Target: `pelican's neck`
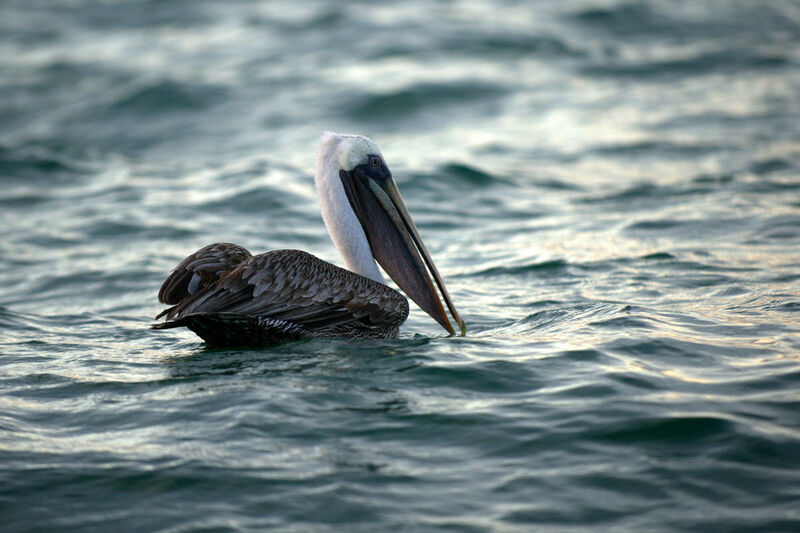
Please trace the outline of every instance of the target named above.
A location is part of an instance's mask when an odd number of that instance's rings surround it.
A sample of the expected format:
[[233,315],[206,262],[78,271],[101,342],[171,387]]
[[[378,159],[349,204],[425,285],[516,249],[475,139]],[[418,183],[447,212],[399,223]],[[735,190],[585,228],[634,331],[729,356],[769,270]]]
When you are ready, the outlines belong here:
[[323,138],[318,154],[315,181],[323,218],[331,238],[345,261],[346,267],[351,271],[384,284],[387,284],[374,259],[365,233],[349,202],[339,175],[340,167],[339,149],[342,139],[339,135],[327,133]]

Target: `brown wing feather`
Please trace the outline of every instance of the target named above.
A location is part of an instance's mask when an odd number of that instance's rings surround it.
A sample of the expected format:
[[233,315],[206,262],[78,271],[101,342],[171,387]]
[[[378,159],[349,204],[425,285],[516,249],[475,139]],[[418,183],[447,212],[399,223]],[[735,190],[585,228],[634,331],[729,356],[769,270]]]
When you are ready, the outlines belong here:
[[300,250],[277,250],[247,258],[234,269],[220,277],[215,284],[207,286],[168,311],[167,318],[172,319],[203,313],[227,313],[268,317],[293,323],[312,329],[339,327],[343,324],[358,322],[365,327],[397,327],[407,318],[408,306],[406,299],[398,292],[382,284],[333,265]]
[[252,256],[250,252],[241,246],[230,243],[215,243],[204,247],[182,260],[171,272],[159,291],[158,298],[160,302],[172,305],[178,304],[185,299],[201,289],[212,285],[223,275],[227,273]]

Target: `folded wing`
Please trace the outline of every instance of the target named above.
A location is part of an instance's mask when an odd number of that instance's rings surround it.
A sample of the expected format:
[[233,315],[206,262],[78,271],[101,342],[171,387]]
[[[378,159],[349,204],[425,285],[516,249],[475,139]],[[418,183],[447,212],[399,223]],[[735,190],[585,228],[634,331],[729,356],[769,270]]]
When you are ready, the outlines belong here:
[[204,247],[182,260],[171,272],[169,276],[162,285],[158,295],[159,302],[175,305],[204,288],[215,284],[221,276],[228,273],[252,255],[248,250],[238,245],[230,243],[215,243]]
[[[247,257],[230,270],[224,271],[225,259],[220,259],[220,250],[211,249],[204,255],[199,251],[183,261],[171,276],[182,275],[179,268],[199,276],[204,285],[194,293],[189,294],[191,281],[175,280],[175,289],[165,291],[170,295],[185,295],[183,299],[162,314],[177,325],[187,325],[205,338],[203,334],[192,327],[198,315],[225,315],[228,328],[235,322],[231,317],[256,317],[273,324],[282,324],[292,328],[295,335],[308,336],[393,337],[408,314],[408,301],[398,292],[382,284],[321,260],[308,253],[297,250],[277,250],[255,256]],[[213,272],[215,277],[208,276],[208,282],[199,272]],[[162,330],[172,324],[168,322],[158,327]],[[203,320],[206,325],[215,321]],[[256,323],[251,320],[249,328]],[[203,265],[203,271],[196,265]],[[235,259],[241,256],[232,254]]]

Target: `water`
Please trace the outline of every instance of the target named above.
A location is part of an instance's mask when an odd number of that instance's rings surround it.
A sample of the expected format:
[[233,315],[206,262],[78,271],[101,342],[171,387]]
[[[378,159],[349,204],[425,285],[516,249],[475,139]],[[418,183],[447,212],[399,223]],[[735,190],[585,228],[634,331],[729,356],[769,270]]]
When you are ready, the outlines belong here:
[[[800,6],[797,2],[719,1],[417,2],[412,5],[206,1],[7,1],[0,6],[0,511],[3,531],[692,531],[800,531]],[[176,261],[210,241],[236,241],[255,251],[299,247],[331,261],[339,260],[322,223],[312,181],[314,149],[324,129],[370,135],[380,146],[470,331],[466,338],[450,338],[416,307],[397,341],[312,340],[262,350],[209,351],[189,332],[149,330],[159,285]]]

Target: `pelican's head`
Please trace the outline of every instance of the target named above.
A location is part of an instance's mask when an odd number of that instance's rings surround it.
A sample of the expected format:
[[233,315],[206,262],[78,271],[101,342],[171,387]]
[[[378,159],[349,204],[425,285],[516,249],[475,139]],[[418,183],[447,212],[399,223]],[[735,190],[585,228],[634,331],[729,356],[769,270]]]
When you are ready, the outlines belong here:
[[434,285],[439,289],[441,296],[463,335],[467,328],[458,314],[441,277],[425,247],[416,227],[408,212],[390,171],[377,145],[369,139],[363,136],[326,133],[323,137],[319,155],[321,167],[338,170],[338,176],[350,207],[364,232],[373,258],[407,295],[451,334],[455,333]]
[[334,151],[334,155],[340,169],[349,172],[353,171],[355,167],[369,162],[370,156],[382,157],[381,153],[377,145],[373,141],[366,137],[358,135],[334,134],[326,132],[323,143],[331,140],[336,141]]

